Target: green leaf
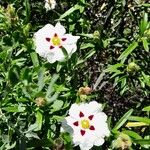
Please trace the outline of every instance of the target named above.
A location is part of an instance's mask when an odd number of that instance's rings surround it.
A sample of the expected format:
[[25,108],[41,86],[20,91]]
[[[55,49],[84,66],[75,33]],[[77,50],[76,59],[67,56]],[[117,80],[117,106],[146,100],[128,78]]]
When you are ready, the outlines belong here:
[[145,107],[141,110],[144,111],[150,111],[150,106],[146,106],[148,107]]
[[147,124],[150,124],[150,119],[149,119],[145,117],[131,116],[128,118],[128,120],[133,121],[143,122]]
[[[104,70],[104,72],[108,72],[112,73],[113,72],[117,72],[118,74],[118,68],[122,67],[124,65],[120,63],[116,63],[118,64],[108,66],[108,68]],[[120,74],[120,71],[119,72]]]
[[81,33],[82,34],[78,34],[81,36],[90,38],[94,38],[93,34],[89,34]]
[[115,131],[119,129],[119,128],[123,126],[123,125],[128,119],[131,114],[132,114],[133,110],[134,109],[130,109],[129,111],[125,113],[121,119],[120,119],[112,130]]
[[94,45],[90,43],[85,43],[81,45],[80,49],[81,49],[94,48]]
[[31,12],[29,0],[25,0],[24,2],[26,14],[25,13],[26,18],[25,19],[25,23],[28,23],[29,21]]
[[135,143],[142,145],[150,145],[150,139],[143,139],[139,140],[134,140]]
[[146,38],[142,38],[143,46],[146,51],[149,52],[149,45]]
[[58,20],[61,20],[66,17],[73,13],[74,11],[79,10],[80,10],[82,6],[81,6],[77,4],[76,5],[72,7],[63,14],[62,14]]
[[44,82],[44,78],[45,68],[40,68],[38,72],[38,92],[40,92],[43,88],[45,84]]
[[41,112],[39,111],[37,111],[36,116],[36,123],[34,124],[37,124],[37,129],[36,127],[34,131],[38,131],[41,130],[42,126],[43,116]]
[[52,78],[51,77],[51,81],[47,90],[46,97],[50,97],[52,92],[54,91],[54,90],[53,86],[59,77],[59,75],[58,74],[54,74]]
[[150,4],[146,3],[142,4],[141,5],[145,7],[150,7]]
[[128,55],[132,53],[134,49],[138,46],[138,42],[134,42],[136,41],[132,42],[131,46],[130,44],[129,47],[119,56],[118,60],[122,60],[122,62],[123,64],[125,60],[128,56]]
[[13,105],[15,106],[11,106],[2,108],[4,110],[8,112],[24,112],[25,111],[25,107],[20,105]]
[[76,65],[78,65],[85,62],[87,59],[94,55],[96,51],[93,49],[91,50],[85,55],[83,59],[79,60],[78,61]]
[[58,100],[54,101],[54,103],[52,105],[53,110],[54,108],[54,111],[60,110],[62,107],[64,103],[62,100]]
[[127,130],[123,131],[122,132],[124,133],[135,139],[142,139],[142,137],[137,133],[133,131]]
[[38,57],[36,52],[34,52],[30,53],[30,54],[33,64],[34,67],[38,67],[39,66],[39,62]]
[[148,14],[146,13],[144,13],[143,18],[140,22],[140,27],[139,25],[140,31],[140,35],[142,36],[147,28],[148,28],[149,23],[148,22]]

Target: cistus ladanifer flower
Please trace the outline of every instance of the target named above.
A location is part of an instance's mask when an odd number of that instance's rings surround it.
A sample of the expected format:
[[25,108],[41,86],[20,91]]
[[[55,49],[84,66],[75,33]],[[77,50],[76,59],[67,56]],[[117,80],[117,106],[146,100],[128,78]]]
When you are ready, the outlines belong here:
[[107,119],[107,115],[103,112],[102,111],[102,105],[96,102],[97,101],[93,101],[89,103],[87,103],[73,104],[69,110],[69,116],[66,117],[62,124],[62,126],[63,130],[68,132],[71,134],[73,142],[75,146],[79,145],[80,149],[83,150],[87,150],[91,149],[94,145],[97,146],[103,145],[105,136],[109,136],[110,132],[108,128]]
[[53,25],[49,24],[46,25],[42,28],[37,31],[34,35],[35,44],[36,48],[36,52],[42,57],[47,59],[48,62],[53,63],[57,61],[64,61],[66,57],[63,51],[63,47],[66,50],[68,57],[72,57],[71,56],[77,49],[77,44],[76,46],[77,40],[81,37],[77,36],[74,36],[70,34],[64,34],[66,33],[66,29],[58,22],[55,26],[55,28]]

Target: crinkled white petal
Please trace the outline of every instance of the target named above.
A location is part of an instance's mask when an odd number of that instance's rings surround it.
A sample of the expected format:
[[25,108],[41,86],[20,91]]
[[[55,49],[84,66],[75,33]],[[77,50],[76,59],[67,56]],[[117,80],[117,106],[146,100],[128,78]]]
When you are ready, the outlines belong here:
[[94,126],[96,130],[95,131],[95,132],[97,136],[98,137],[102,137],[109,136],[110,133],[107,122],[106,123],[107,117],[108,116],[104,113],[102,112],[98,112],[100,113],[97,113],[94,117],[92,121],[92,123]]
[[53,48],[55,49],[49,50],[49,54],[48,52],[47,57],[48,62],[53,63],[57,61],[62,61],[66,58],[65,57],[61,49],[57,47]]
[[79,115],[80,109],[78,104],[72,104],[69,110],[69,115],[73,118],[77,119],[78,120],[79,119]]
[[66,50],[68,54],[69,58],[77,49],[77,48],[76,44],[71,44],[73,45],[63,45],[63,46]]
[[77,36],[74,36],[70,34],[66,34],[62,37],[67,39],[62,43],[65,44],[69,45],[72,44],[76,44],[78,39],[81,37]]
[[90,150],[93,146],[93,144],[91,143],[86,142],[86,143],[79,144],[81,150]]
[[77,128],[74,130],[74,134],[72,135],[73,137],[73,143],[76,145],[82,144],[82,145],[86,143],[87,146],[88,144],[93,146],[93,144],[96,138],[98,138],[93,134],[95,133],[88,130],[86,130],[85,134],[82,136],[80,132],[81,129]]
[[65,30],[64,26],[62,26],[60,22],[57,22],[56,26],[55,24],[55,31],[61,38],[66,32],[66,28]]
[[94,113],[94,114],[102,111],[102,104],[100,104],[95,101],[91,101],[88,105],[88,106],[90,109],[90,111],[89,109],[90,113]]
[[94,145],[97,146],[101,146],[104,142],[104,138],[98,138],[98,139],[94,141]]
[[55,56],[54,58],[54,53],[48,53],[46,57],[48,62],[53,63],[56,61]]
[[46,41],[47,36],[49,39],[52,35],[54,30],[54,26],[50,25],[52,24],[48,24],[46,25],[41,29],[37,31],[34,35],[34,39],[36,47],[36,52],[42,57],[47,58],[47,56],[50,52],[50,46],[49,42]]
[[67,124],[71,126],[73,129],[76,128],[78,128],[72,124],[77,121],[77,120],[69,116],[65,118],[67,122]]
[[47,11],[50,10],[55,9],[56,5],[56,1],[54,0],[45,0],[45,8]]
[[43,38],[48,37],[52,37],[52,36],[54,33],[54,29],[55,29],[53,25],[49,24],[46,25],[42,28],[37,31],[34,35],[36,36],[34,37],[40,39]]

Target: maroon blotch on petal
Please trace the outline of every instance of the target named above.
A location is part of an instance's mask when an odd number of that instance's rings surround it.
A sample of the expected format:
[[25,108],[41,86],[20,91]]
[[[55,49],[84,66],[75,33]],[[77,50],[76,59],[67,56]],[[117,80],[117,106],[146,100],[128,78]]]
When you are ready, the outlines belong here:
[[91,121],[93,119],[94,115],[91,115],[88,117]]
[[79,125],[78,121],[77,121],[73,123],[73,125],[78,126]]
[[51,44],[50,49],[54,49],[54,45],[53,47]]
[[46,41],[50,42],[51,39],[50,38],[46,38]]
[[91,130],[95,130],[95,127],[94,126],[90,126],[89,130],[90,129]]
[[80,130],[81,135],[83,136],[84,135],[86,131],[84,130]]
[[67,38],[62,38],[62,41],[66,41]]
[[80,110],[79,117],[81,117],[79,118],[84,117],[84,115]]

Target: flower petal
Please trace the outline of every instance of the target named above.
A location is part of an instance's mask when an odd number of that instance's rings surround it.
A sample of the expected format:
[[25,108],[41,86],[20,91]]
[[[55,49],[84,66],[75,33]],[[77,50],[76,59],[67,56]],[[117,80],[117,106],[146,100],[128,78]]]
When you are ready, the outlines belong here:
[[97,114],[95,114],[95,116],[92,121],[92,125],[93,124],[95,128],[95,132],[98,137],[102,137],[109,136],[110,133],[107,122],[106,123],[107,118],[106,114],[102,112],[101,112]]
[[79,145],[81,150],[90,150],[93,146],[93,144],[91,143],[83,143]]
[[79,116],[80,108],[78,104],[74,104],[70,107],[69,111],[69,115],[74,118],[78,120],[79,120]]
[[77,49],[77,48],[76,44],[71,44],[73,45],[63,45],[63,46],[66,50],[69,56],[70,57]]
[[63,44],[68,45],[72,44],[76,44],[78,39],[81,37],[79,36],[74,36],[70,34],[66,34],[61,38],[63,38],[67,39],[63,41]]
[[[57,47],[52,48],[54,49],[48,50],[50,51],[48,55],[47,56],[47,60],[51,63],[53,63],[57,61],[64,61],[65,59],[65,57],[61,49]],[[52,54],[54,55],[51,55]]]
[[102,111],[102,105],[98,103],[95,101],[91,101],[89,104],[90,112],[93,113],[97,113]]
[[95,140],[94,144],[95,146],[99,146],[103,144],[104,143],[104,139],[102,138],[97,138],[99,139]]
[[50,51],[50,43],[45,39],[47,38],[51,38],[51,36],[53,32],[54,28],[51,24],[48,24],[46,25],[41,29],[37,31],[34,35],[34,39],[36,47],[36,52],[42,57],[47,58],[47,56]]
[[59,21],[55,26],[55,33],[56,33],[61,37],[66,33],[66,29],[64,28],[65,27],[61,25]]

